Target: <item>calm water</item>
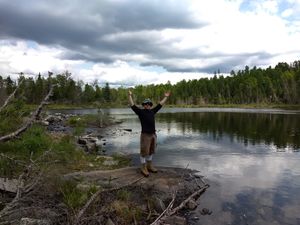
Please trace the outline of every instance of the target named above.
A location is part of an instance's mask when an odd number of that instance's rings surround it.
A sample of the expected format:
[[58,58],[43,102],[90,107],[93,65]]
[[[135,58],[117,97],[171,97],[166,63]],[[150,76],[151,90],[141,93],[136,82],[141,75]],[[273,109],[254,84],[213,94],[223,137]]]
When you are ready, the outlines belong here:
[[[201,216],[197,210],[193,215],[200,218],[191,224],[232,224],[236,225],[251,224],[300,224],[300,111],[270,110],[215,109],[202,109],[164,109],[157,114],[156,123],[158,138],[158,148],[154,160],[157,165],[166,166],[188,167],[199,171],[207,179],[211,186],[203,196],[201,196],[199,210],[205,207],[213,211],[212,215]],[[108,143],[106,147],[108,152],[120,151],[134,154],[134,162],[138,161],[140,124],[137,117],[132,111],[125,109],[112,109],[104,112],[124,121],[112,137],[107,139]],[[96,110],[81,111],[79,113],[95,113]],[[124,127],[134,130],[131,132],[121,131]]]

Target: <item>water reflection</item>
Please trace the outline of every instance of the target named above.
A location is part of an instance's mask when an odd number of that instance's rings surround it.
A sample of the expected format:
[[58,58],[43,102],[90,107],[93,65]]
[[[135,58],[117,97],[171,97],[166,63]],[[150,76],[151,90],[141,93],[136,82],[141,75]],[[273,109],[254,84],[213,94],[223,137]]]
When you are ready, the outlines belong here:
[[165,122],[168,126],[175,123],[179,126],[176,128],[181,130],[182,134],[185,134],[191,131],[209,134],[214,140],[222,139],[224,135],[230,138],[232,142],[243,142],[245,146],[263,143],[267,145],[273,145],[280,149],[280,151],[291,150],[299,151],[300,145],[300,114],[277,114],[271,113],[267,114],[257,113],[237,113],[215,112],[204,113],[192,112],[193,113],[160,114],[158,118],[160,122]]
[[[198,170],[209,179],[211,186],[202,198],[200,208],[194,212],[194,216],[199,217],[199,220],[191,220],[189,224],[232,224],[236,225],[243,224],[300,224],[300,217],[297,213],[300,209],[300,170],[299,143],[300,139],[299,126],[300,119],[299,114],[281,114],[210,112],[185,112],[183,113],[162,113],[157,115],[158,145],[158,151],[155,157],[156,164],[163,166],[189,167]],[[123,137],[118,137],[111,140],[111,151],[123,149],[123,151],[137,154],[140,127],[138,119],[134,115],[127,116],[122,126],[128,128],[132,128],[134,132]],[[211,216],[202,216],[199,211],[204,207],[209,208],[214,212]]]

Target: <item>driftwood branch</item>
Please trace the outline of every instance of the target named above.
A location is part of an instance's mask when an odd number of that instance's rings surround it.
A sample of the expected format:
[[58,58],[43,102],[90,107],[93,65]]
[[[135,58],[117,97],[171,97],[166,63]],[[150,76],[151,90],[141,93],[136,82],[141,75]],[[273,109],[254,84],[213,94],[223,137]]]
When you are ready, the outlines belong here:
[[26,194],[33,190],[34,188],[38,183],[42,177],[43,173],[43,171],[39,171],[38,175],[35,176],[33,180],[26,185],[25,184],[25,180],[28,179],[29,175],[34,169],[37,165],[37,163],[50,153],[53,149],[48,149],[50,150],[46,151],[40,156],[35,160],[30,160],[30,163],[24,168],[23,173],[19,175],[18,182],[18,184],[16,194],[13,200],[4,207],[0,212],[0,218],[8,214],[22,196],[22,194]]
[[105,192],[109,192],[119,190],[125,187],[130,186],[136,183],[144,178],[145,177],[140,177],[132,182],[119,187],[102,190],[99,190],[93,194],[86,204],[84,206],[79,212],[76,217],[74,223],[75,225],[79,224],[80,220],[86,211],[89,207],[101,193]]
[[185,207],[187,203],[193,199],[198,195],[199,195],[205,191],[209,186],[210,185],[206,184],[198,190],[191,194],[190,196],[180,203],[180,205],[173,209],[172,208],[175,200],[176,194],[173,194],[173,197],[167,208],[165,209],[151,225],[155,225],[164,224],[160,222],[164,221],[167,218],[177,213],[177,212]]
[[174,208],[170,213],[169,216],[173,215],[179,211],[180,209],[184,208],[186,204],[196,196],[199,195],[205,191],[209,186],[210,185],[205,185],[205,186],[198,190],[192,194],[186,199],[182,202],[181,203],[178,207]]
[[16,164],[20,164],[18,165],[24,166],[27,164],[23,163],[25,162],[14,158],[2,153],[0,153],[0,158],[4,158],[10,161],[15,163]]
[[39,119],[39,116],[41,112],[44,105],[48,103],[49,98],[52,96],[53,92],[53,87],[52,85],[48,93],[44,99],[37,108],[35,112],[33,113],[31,117],[22,127],[15,131],[7,135],[0,137],[0,142],[5,142],[15,138],[28,129],[33,123],[34,122]]
[[172,208],[175,201],[176,196],[176,192],[174,192],[173,195],[172,199],[167,207],[157,218],[154,222],[149,225],[159,225],[161,218],[164,217],[164,216],[169,214],[169,212]]
[[5,108],[10,101],[15,95],[15,94],[21,85],[23,83],[24,79],[21,79],[18,85],[15,90],[11,93],[4,103],[0,108],[0,112]]

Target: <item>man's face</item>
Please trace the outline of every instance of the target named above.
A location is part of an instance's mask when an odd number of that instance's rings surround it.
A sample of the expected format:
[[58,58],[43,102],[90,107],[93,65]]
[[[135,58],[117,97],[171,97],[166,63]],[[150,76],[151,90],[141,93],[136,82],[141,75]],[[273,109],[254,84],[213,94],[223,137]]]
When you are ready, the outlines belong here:
[[151,109],[151,105],[149,104],[145,104],[143,105],[144,109]]

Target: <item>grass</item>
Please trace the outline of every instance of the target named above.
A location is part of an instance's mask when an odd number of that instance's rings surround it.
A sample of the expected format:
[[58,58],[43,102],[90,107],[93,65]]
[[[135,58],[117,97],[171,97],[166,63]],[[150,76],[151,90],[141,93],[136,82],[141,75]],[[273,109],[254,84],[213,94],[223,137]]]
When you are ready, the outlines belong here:
[[133,203],[125,201],[120,200],[116,200],[111,203],[111,211],[115,211],[117,216],[119,220],[123,220],[124,224],[131,224],[134,222],[132,221],[137,221],[141,220],[142,216],[142,210],[138,207],[133,204]]
[[74,181],[61,181],[59,184],[59,190],[63,197],[63,201],[68,207],[70,209],[74,212],[73,213],[77,211],[83,207],[87,201],[98,189],[93,185],[91,185],[87,191],[81,190],[77,188],[77,183]]
[[131,196],[132,193],[128,191],[125,189],[121,190],[118,190],[116,194],[118,200],[124,201],[127,202],[130,200]]
[[24,118],[28,117],[30,115],[31,109],[29,106],[25,105],[23,101],[18,99],[15,99],[12,103],[5,107],[0,113],[0,136],[2,136],[14,131],[21,126],[19,125],[22,124],[24,120]]
[[43,152],[50,149],[51,143],[49,137],[45,132],[45,128],[37,125],[34,125],[25,132],[20,139],[13,141],[8,142],[0,143],[0,153],[3,155],[0,158],[0,166],[1,164],[0,174],[1,176],[10,177],[16,177],[23,169],[25,164],[29,164],[29,161],[37,159]]
[[14,141],[0,143],[0,152],[3,156],[0,156],[0,176],[9,177],[16,177],[21,173],[24,168],[24,165],[29,164],[30,160],[34,160],[38,158],[46,151],[50,150],[51,154],[45,159],[42,159],[47,163],[51,162],[52,166],[47,169],[59,170],[61,173],[65,173],[82,170],[85,171],[93,169],[113,169],[129,165],[130,161],[127,157],[117,156],[118,155],[112,156],[114,160],[118,161],[118,164],[113,166],[107,166],[103,165],[104,159],[99,156],[91,154],[87,154],[80,148],[76,146],[74,136],[66,135],[49,134],[44,127],[38,125],[34,125],[25,132],[21,137],[21,138]]

